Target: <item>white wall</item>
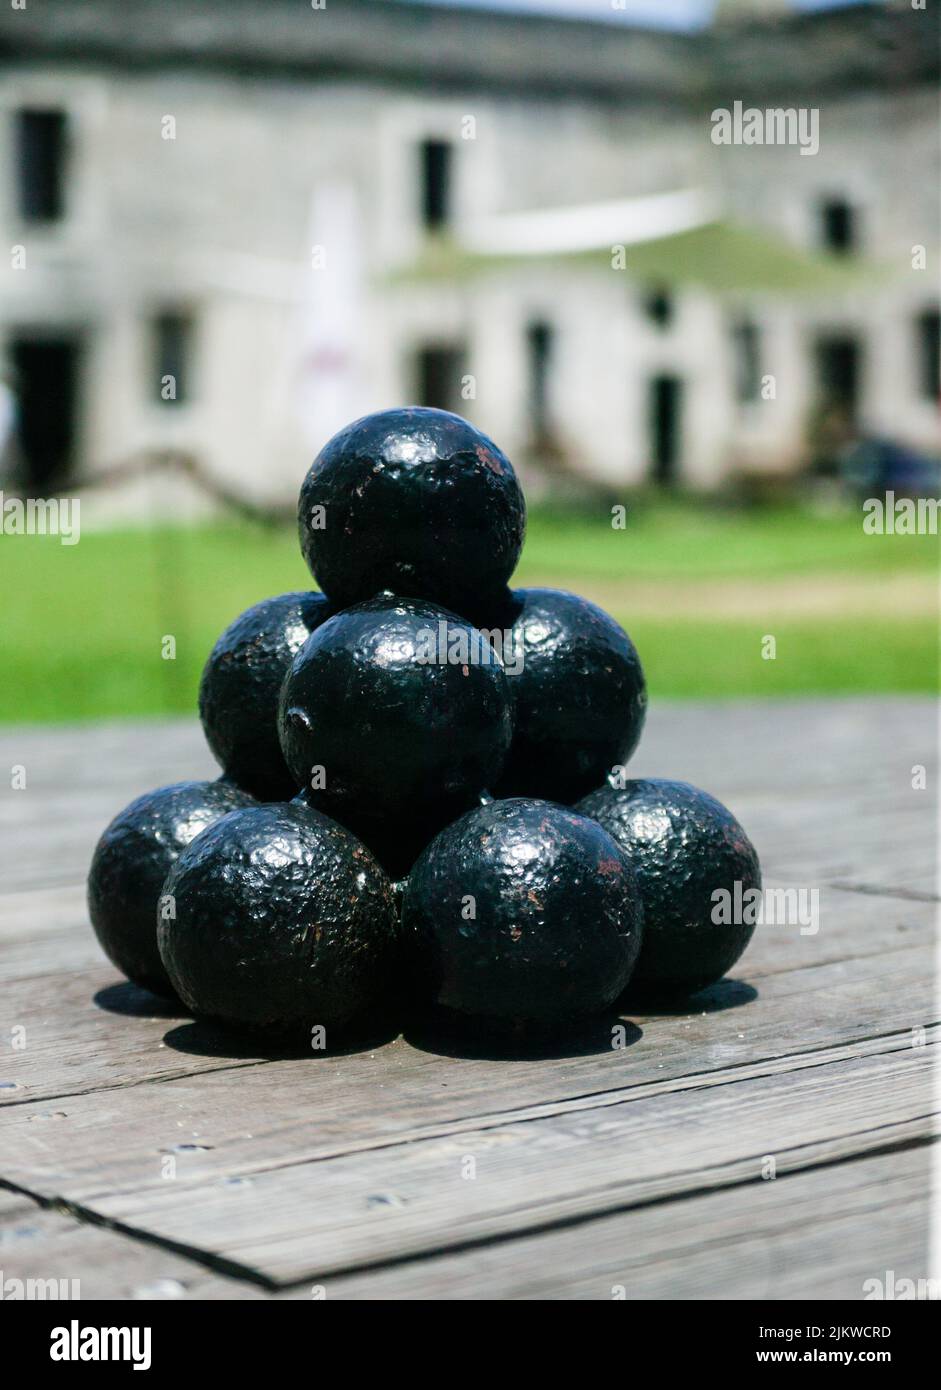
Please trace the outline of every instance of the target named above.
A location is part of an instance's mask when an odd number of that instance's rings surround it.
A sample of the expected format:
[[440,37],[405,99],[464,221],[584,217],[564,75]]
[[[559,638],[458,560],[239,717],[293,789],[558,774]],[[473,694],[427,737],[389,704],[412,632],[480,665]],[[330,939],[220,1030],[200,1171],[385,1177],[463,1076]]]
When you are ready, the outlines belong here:
[[[148,447],[189,449],[230,485],[251,496],[290,500],[313,450],[299,409],[313,188],[325,180],[347,179],[359,198],[366,293],[349,366],[358,414],[409,400],[411,355],[424,341],[464,341],[478,390],[464,411],[513,456],[528,443],[525,331],[528,321],[543,317],[556,329],[550,400],[555,425],[576,466],[613,485],[641,482],[649,472],[646,383],[659,371],[675,372],[686,384],[682,475],[692,487],[713,487],[734,462],[776,470],[797,463],[812,390],[808,364],[813,335],[826,325],[852,325],[866,342],[865,414],[874,427],[924,448],[936,447],[937,410],[917,395],[912,320],[937,294],[934,106],[927,95],[831,100],[821,114],[821,153],[808,159],[791,149],[730,149],[717,157],[702,119],[657,111],[453,94],[425,99],[362,85],[240,80],[211,74],[128,75],[21,68],[5,82],[0,117],[26,102],[66,104],[74,122],[68,217],[49,232],[18,227],[9,198],[9,120],[0,118],[0,224],[7,244],[27,243],[28,270],[0,269],[0,334],[34,323],[81,327],[88,343],[80,450],[83,471],[106,468]],[[663,332],[646,320],[629,274],[532,267],[454,284],[388,285],[388,271],[418,252],[416,145],[428,136],[454,140],[456,224],[483,213],[617,197],[695,184],[715,173],[734,213],[810,244],[815,202],[824,191],[849,192],[863,207],[867,253],[887,264],[887,279],[874,292],[830,303],[756,297],[748,306],[763,328],[765,370],[776,374],[777,399],[742,409],[734,402],[729,324],[733,304],[690,290],[678,295],[676,321]],[[155,404],[149,319],[162,306],[190,306],[198,323],[192,401],[174,408]],[[911,270],[911,245],[928,244],[928,271]],[[162,119],[176,119],[176,140],[161,140]],[[167,489],[167,508],[183,506],[182,491]],[[468,115],[476,120],[476,139],[461,139]]]

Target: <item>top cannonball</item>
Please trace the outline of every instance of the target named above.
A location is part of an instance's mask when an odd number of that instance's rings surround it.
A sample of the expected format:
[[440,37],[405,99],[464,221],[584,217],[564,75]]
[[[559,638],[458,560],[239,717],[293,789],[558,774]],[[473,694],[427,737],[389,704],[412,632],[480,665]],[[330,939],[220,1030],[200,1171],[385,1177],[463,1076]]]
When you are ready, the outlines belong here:
[[347,607],[387,590],[403,596],[425,599],[471,617],[503,591],[519,559],[525,528],[525,502],[511,463],[491,440],[458,415],[437,409],[408,407],[371,414],[344,428],[325,445],[306,476],[299,498],[299,532],[303,554],[318,584],[335,607]]

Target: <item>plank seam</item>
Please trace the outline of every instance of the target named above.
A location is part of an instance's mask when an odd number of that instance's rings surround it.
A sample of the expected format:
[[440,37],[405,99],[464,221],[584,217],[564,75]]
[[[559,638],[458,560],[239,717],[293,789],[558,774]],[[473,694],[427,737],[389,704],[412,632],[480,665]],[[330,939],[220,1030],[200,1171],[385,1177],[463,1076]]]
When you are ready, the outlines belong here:
[[[334,1149],[281,1162],[259,1166],[243,1165],[236,1170],[242,1175],[284,1171],[310,1163],[327,1162],[364,1153],[375,1153],[480,1130],[490,1131],[512,1125],[532,1123],[592,1108],[607,1108],[665,1094],[679,1094],[766,1078],[778,1074],[772,1069],[775,1062],[792,1060],[799,1063],[786,1071],[811,1070],[860,1057],[885,1057],[911,1047],[908,1031],[868,1036],[843,1045],[812,1048],[796,1054],[783,1054],[722,1068],[713,1073],[695,1073],[665,1081],[655,1078],[625,1087],[585,1093],[531,1107],[529,1114],[512,1108],[481,1115],[453,1117],[434,1126],[409,1130],[394,1138],[362,1143],[354,1148]],[[892,1041],[897,1039],[898,1045],[865,1052],[866,1044]],[[8,1105],[31,1103],[51,1104],[56,1098],[44,1098],[36,1102],[7,1102]],[[261,1063],[249,1063],[231,1068],[219,1068],[212,1071],[239,1070]],[[139,1082],[129,1086],[106,1088],[101,1090],[128,1090],[145,1083]],[[184,1186],[199,1186],[206,1179],[195,1177]],[[937,1046],[934,1037],[928,1037],[924,1046]],[[162,1082],[186,1077],[150,1078]],[[136,1190],[132,1188],[99,1195],[109,1195]],[[97,1095],[98,1091],[71,1094]],[[0,1187],[6,1181],[0,1175]],[[928,1028],[939,1026],[933,1021]]]
[[[785,1072],[812,1070],[864,1058],[886,1057],[912,1049],[908,1033],[893,1033],[860,1040],[844,1046],[810,1050],[802,1054],[787,1054],[723,1069],[714,1073],[696,1073],[666,1081],[641,1082],[625,1088],[592,1092],[558,1101],[547,1101],[524,1112],[513,1109],[492,1112],[485,1116],[469,1116],[443,1121],[437,1126],[409,1130],[391,1138],[365,1142],[353,1148],[333,1149],[291,1160],[238,1167],[238,1175],[261,1175],[368,1153],[372,1154],[477,1131],[490,1131],[519,1124],[536,1123],[586,1110],[611,1108],[661,1095],[676,1095],[765,1079],[782,1074],[776,1070],[761,1070],[776,1061],[786,1061],[796,1056],[814,1058]],[[845,1053],[859,1043],[875,1042],[897,1037],[900,1046],[836,1056],[816,1055],[830,1052]],[[189,1188],[202,1186],[206,1178],[196,1176],[180,1185]],[[127,1195],[137,1188],[123,1188],[94,1196]],[[744,1076],[722,1074],[745,1069],[750,1073]],[[924,1047],[937,1046],[937,1039],[925,1041]]]
[[837,879],[828,881],[825,885],[837,891],[872,896],[884,897],[916,902],[933,903],[941,903],[941,896],[926,891],[846,880]]
[[[679,1202],[684,1202],[720,1191],[727,1192],[751,1185],[757,1180],[753,1175],[723,1182],[721,1179],[682,1191],[618,1202],[606,1207],[538,1221],[514,1231],[458,1240],[432,1250],[406,1252],[372,1261],[360,1261],[345,1267],[332,1268],[321,1276],[314,1270],[300,1279],[275,1284],[282,1290],[298,1287],[320,1277],[338,1278],[369,1271],[375,1271],[430,1259],[445,1254],[457,1254],[469,1249],[505,1244],[513,1240],[589,1224],[619,1214]],[[887,1142],[856,1153],[796,1166],[780,1172],[776,1181],[871,1158],[928,1146],[937,1141],[938,1135],[930,1133]],[[895,1128],[895,1124],[851,1133],[842,1138],[855,1138],[875,1133],[884,1128]],[[799,1154],[801,1149],[812,1145],[798,1145],[784,1152],[788,1154]],[[933,1114],[911,1118],[904,1123],[933,1118]],[[721,1172],[722,1164],[706,1171]],[[748,1162],[748,1157],[735,1162]]]
[[[755,1183],[754,1175],[722,1182],[702,1183],[685,1191],[623,1201],[600,1209],[545,1219],[517,1230],[460,1239],[431,1250],[411,1251],[374,1260],[362,1260],[328,1270],[332,1279],[370,1272],[377,1272],[481,1248],[504,1245],[512,1241],[597,1222],[622,1213],[691,1200],[720,1191],[729,1192]],[[273,1293],[289,1291],[324,1276],[315,1270],[298,1279],[280,1281],[239,1262],[100,1214],[93,1209],[63,1197],[46,1197],[0,1177],[0,1188],[25,1196],[44,1209],[53,1209],[69,1216],[81,1224],[103,1228],[121,1236],[183,1257],[195,1264]],[[931,1133],[887,1142],[856,1153],[785,1169],[775,1181],[781,1183],[792,1177],[932,1145],[938,1137]],[[850,1133],[846,1138],[878,1133],[880,1129],[897,1127],[892,1125]],[[795,1154],[812,1145],[797,1145],[785,1152]],[[932,1116],[911,1117],[905,1124]]]
[[282,1287],[259,1272],[207,1250],[190,1247],[184,1243],[152,1234],[140,1228],[107,1218],[90,1208],[61,1196],[46,1197],[22,1185],[0,1177],[0,1188],[28,1198],[42,1209],[54,1211],[72,1218],[79,1225],[101,1228],[123,1237],[185,1258],[198,1266],[269,1291],[275,1291]]

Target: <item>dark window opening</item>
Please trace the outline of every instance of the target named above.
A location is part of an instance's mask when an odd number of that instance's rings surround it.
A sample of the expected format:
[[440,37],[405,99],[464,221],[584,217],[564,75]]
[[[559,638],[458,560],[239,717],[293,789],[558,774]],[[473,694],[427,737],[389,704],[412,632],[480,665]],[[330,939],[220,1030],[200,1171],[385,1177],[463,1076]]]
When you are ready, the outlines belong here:
[[154,322],[156,381],[155,396],[161,403],[182,404],[192,397],[191,367],[193,326],[190,314],[174,311],[166,311],[157,315]]
[[665,375],[655,377],[651,380],[649,390],[649,432],[652,478],[658,484],[666,487],[676,481],[679,462],[683,382],[677,377]]
[[849,337],[834,337],[822,340],[818,343],[816,352],[817,360],[816,364],[820,395],[825,405],[838,408],[850,423],[855,419],[859,396],[860,376],[860,354],[857,342]]
[[846,450],[859,437],[858,416],[861,370],[861,357],[859,345],[852,337],[835,335],[819,339],[814,348],[816,399],[809,419],[808,437],[814,469],[824,475],[832,475],[838,471]]
[[742,321],[734,325],[732,332],[735,361],[735,383],[736,399],[741,403],[754,402],[760,398],[761,380],[761,351],[760,330],[752,321]]
[[76,447],[80,345],[76,338],[41,338],[23,337],[13,339],[10,345],[17,422],[14,450],[17,484],[27,496],[41,497],[65,485],[72,472]]
[[550,324],[539,321],[529,324],[527,331],[527,344],[529,391],[529,408],[531,431],[535,440],[543,440],[550,433],[548,383],[554,333]]
[[856,249],[858,232],[854,210],[847,201],[841,199],[825,200],[821,206],[821,220],[822,242],[826,249],[837,254],[845,254]]
[[16,113],[15,155],[18,183],[18,205],[20,216],[29,222],[51,222],[63,218],[65,201],[66,115],[62,110],[41,110],[23,109]]
[[645,314],[658,328],[666,328],[672,322],[674,315],[674,305],[673,298],[667,290],[660,288],[648,291],[644,298],[643,305]]
[[925,399],[936,400],[941,392],[941,312],[936,308],[927,310],[918,316],[916,323],[918,362],[919,394]]
[[449,143],[437,140],[428,140],[422,143],[420,152],[421,164],[421,208],[423,224],[427,230],[440,230],[450,222],[450,213],[452,147]]
[[452,346],[429,346],[419,349],[416,358],[416,402],[421,405],[460,413],[462,402],[461,387],[464,373],[465,355],[463,348]]

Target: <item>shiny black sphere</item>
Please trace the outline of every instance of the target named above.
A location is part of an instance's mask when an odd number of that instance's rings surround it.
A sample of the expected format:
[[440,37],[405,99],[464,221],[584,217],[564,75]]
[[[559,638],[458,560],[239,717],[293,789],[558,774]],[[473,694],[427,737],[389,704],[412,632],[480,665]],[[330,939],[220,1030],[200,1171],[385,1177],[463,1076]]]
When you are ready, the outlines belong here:
[[348,607],[386,590],[432,601],[476,620],[478,608],[503,589],[517,564],[525,531],[525,503],[511,463],[489,438],[456,414],[412,406],[372,414],[351,424],[328,441],[311,467],[301,489],[298,514],[301,549],[318,584],[336,607]]
[[199,712],[207,742],[226,775],[259,800],[283,800],[291,797],[296,787],[281,754],[277,725],[278,698],[284,675],[294,655],[331,610],[322,594],[310,591],[285,594],[265,600],[244,611],[219,637],[204,667],[199,690]]
[[90,919],[101,946],[114,965],[133,982],[153,992],[172,997],[174,991],[161,961],[156,940],[158,901],[166,875],[183,850],[210,825],[233,810],[254,805],[252,797],[223,782],[187,781],[166,786],[137,798],[112,820],[98,841],[89,870],[87,892]]
[[630,988],[637,997],[693,993],[723,977],[743,953],[754,931],[754,906],[745,895],[761,888],[761,873],[757,853],[736,818],[717,799],[686,783],[660,779],[630,780],[620,790],[608,783],[578,802],[578,811],[595,819],[627,853],[634,867],[644,904],[644,942]]
[[177,861],[164,883],[163,896],[173,904],[174,915],[160,922],[159,947],[168,974],[180,997],[196,1013],[228,1024],[292,1032],[345,1026],[380,999],[393,960],[397,929],[392,885],[367,849],[349,832],[318,812],[296,804],[271,804],[235,812],[219,821]]
[[425,840],[473,803],[500,774],[513,729],[507,682],[498,658],[475,628],[432,604],[386,595],[343,611],[320,626],[293,660],[282,689],[279,722],[282,750],[298,786],[306,786],[308,802],[353,829],[369,844],[373,832],[424,833]]
[[625,765],[639,742],[646,714],[646,686],[638,654],[626,632],[595,604],[562,590],[535,588],[514,590],[508,615],[509,632],[502,652],[515,705],[515,735],[497,792],[500,796],[535,796],[571,804],[600,783],[615,765]]
[[403,943],[413,958],[416,987],[431,1002],[458,1015],[478,1020],[543,1025],[565,1025],[603,1011],[621,994],[630,977],[642,940],[642,911],[637,884],[628,858],[596,823],[564,807],[538,800],[512,799],[479,806],[440,833],[419,858],[409,875],[402,907]]

